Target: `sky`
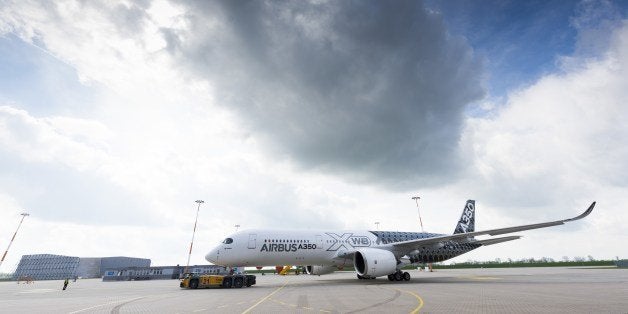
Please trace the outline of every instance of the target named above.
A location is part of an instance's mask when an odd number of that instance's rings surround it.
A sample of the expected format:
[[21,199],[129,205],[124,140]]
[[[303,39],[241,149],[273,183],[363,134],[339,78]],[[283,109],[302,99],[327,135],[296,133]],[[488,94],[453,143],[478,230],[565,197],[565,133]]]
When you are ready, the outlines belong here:
[[[571,218],[583,212],[593,200],[599,202],[591,215],[584,220],[553,228],[523,232],[521,240],[481,248],[452,261],[591,256],[598,259],[628,258],[626,229],[628,194],[628,7],[625,1],[214,1],[0,1],[0,250],[9,244],[24,211],[28,213],[0,271],[14,270],[22,255],[46,253],[85,257],[124,256],[151,258],[153,265],[173,265],[186,263],[197,209],[199,213],[191,264],[206,264],[205,253],[237,228],[322,229],[375,229],[397,231],[420,231],[419,216],[412,196],[421,196],[419,206],[424,228],[428,232],[452,233],[467,198],[476,200],[476,230]],[[205,201],[198,209],[195,199]]]

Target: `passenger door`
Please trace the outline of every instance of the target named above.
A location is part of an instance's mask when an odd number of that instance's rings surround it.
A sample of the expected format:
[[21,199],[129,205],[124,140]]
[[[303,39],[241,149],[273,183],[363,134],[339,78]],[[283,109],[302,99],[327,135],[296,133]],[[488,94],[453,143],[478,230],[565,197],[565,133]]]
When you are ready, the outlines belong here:
[[248,249],[255,249],[256,247],[256,234],[249,234]]

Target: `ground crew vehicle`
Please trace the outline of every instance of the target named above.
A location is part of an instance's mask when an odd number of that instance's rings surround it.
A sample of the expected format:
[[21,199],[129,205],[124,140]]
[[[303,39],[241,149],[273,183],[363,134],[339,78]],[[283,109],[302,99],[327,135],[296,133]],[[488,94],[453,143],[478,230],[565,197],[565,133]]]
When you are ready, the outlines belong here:
[[241,288],[244,286],[249,287],[256,283],[256,277],[253,275],[244,275],[240,274],[228,275],[215,275],[203,274],[185,273],[183,278],[180,283],[180,287],[193,289],[202,288],[232,288],[230,287]]

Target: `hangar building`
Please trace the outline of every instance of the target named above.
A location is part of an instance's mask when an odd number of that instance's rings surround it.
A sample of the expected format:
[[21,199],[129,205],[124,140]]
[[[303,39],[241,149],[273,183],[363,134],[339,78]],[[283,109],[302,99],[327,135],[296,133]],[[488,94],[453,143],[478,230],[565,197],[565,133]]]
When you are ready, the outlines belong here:
[[33,255],[23,255],[19,263],[13,276],[13,280],[19,280],[23,278],[30,278],[34,280],[44,280],[61,279],[77,277],[86,278],[97,278],[102,277],[107,269],[112,269],[130,267],[150,267],[151,260],[143,258],[123,257],[108,257],[86,258],[48,254],[35,254]]

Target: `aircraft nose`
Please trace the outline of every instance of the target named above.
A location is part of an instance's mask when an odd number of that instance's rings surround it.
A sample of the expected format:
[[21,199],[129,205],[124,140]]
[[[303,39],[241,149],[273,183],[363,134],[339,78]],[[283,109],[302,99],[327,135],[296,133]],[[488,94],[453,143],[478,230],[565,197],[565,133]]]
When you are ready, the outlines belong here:
[[210,251],[210,252],[206,254],[205,259],[210,262],[216,264],[218,261],[218,248],[215,248]]

